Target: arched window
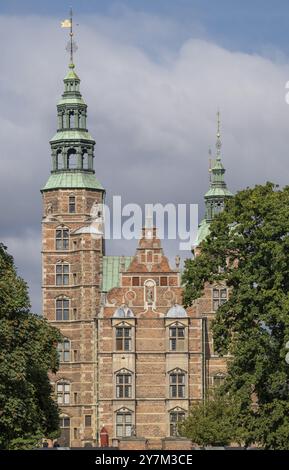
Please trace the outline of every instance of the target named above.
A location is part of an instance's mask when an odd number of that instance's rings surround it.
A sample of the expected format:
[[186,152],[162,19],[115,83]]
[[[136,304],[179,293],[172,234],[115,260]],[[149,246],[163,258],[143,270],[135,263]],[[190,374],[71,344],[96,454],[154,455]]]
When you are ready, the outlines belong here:
[[222,212],[224,208],[224,204],[223,201],[216,201],[214,208],[215,206],[215,214],[218,214]]
[[67,381],[62,380],[58,382],[57,381],[56,387],[57,399],[57,403],[60,405],[66,405],[70,404],[70,383]]
[[77,159],[76,150],[74,149],[69,149],[67,155],[67,160],[68,168],[71,169],[76,169],[77,167]]
[[179,435],[178,428],[179,423],[184,420],[186,415],[185,411],[180,408],[175,408],[177,409],[172,410],[169,415],[170,419],[170,436],[177,436]]
[[82,168],[84,169],[88,169],[88,154],[86,150],[84,150],[82,156]]
[[65,263],[60,263],[56,264],[56,285],[59,286],[64,286],[69,285],[69,264]]
[[56,250],[60,250],[65,251],[69,249],[69,229],[64,227],[60,227],[62,228],[57,228],[55,234]]
[[116,350],[119,351],[130,351],[131,349],[132,333],[132,328],[127,325],[121,325],[123,326],[118,326],[115,328],[116,346]]
[[70,305],[70,301],[68,298],[62,297],[61,298],[57,298],[55,302],[55,315],[56,321],[68,321],[69,319]]
[[68,115],[69,119],[69,127],[70,129],[74,128],[74,111],[70,111]]
[[132,412],[128,410],[124,409],[122,409],[116,413],[116,436],[121,438],[122,437],[130,437],[132,434]]
[[79,128],[85,127],[83,125],[83,115],[81,111],[79,111],[78,116],[79,127],[78,125]]
[[59,342],[57,348],[59,356],[59,361],[62,362],[70,362],[71,353],[70,352],[70,340],[67,338],[66,338],[61,342]]
[[185,374],[182,370],[176,369],[170,373],[169,379],[170,385],[169,384],[170,392],[170,398],[185,398]]
[[56,169],[59,170],[64,168],[63,156],[62,151],[61,149],[58,149],[56,153]]
[[184,325],[176,324],[169,327],[169,337],[170,351],[184,351],[185,341],[185,329]]
[[119,398],[131,398],[132,396],[132,373],[131,373],[127,370],[122,370],[116,374],[116,397]]

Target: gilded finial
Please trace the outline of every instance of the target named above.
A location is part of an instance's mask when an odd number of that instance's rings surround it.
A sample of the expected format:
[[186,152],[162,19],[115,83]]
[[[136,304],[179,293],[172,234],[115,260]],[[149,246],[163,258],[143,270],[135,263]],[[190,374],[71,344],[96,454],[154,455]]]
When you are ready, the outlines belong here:
[[220,112],[218,109],[217,116],[217,139],[216,143],[217,155],[217,160],[221,159],[220,158],[220,153],[222,145],[221,139],[220,128]]

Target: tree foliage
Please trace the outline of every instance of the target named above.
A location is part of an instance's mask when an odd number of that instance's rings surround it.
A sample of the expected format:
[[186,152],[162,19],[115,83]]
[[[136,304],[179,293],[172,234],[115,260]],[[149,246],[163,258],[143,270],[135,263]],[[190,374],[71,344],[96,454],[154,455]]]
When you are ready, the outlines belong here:
[[188,437],[196,444],[202,447],[209,446],[224,446],[229,445],[232,441],[239,442],[244,442],[244,434],[243,429],[236,427],[235,420],[239,404],[228,395],[224,395],[217,390],[208,395],[205,401],[194,404],[191,408],[188,416],[184,421],[180,423],[179,428],[180,435]]
[[187,306],[202,295],[204,284],[225,281],[230,289],[229,300],[218,309],[213,325],[213,332],[215,348],[221,356],[228,353],[233,356],[229,363],[224,393],[230,393],[240,399],[241,404],[238,420],[248,431],[247,443],[256,441],[266,448],[275,449],[289,449],[289,365],[285,362],[286,344],[289,339],[289,186],[281,190],[270,182],[266,185],[244,190],[227,202],[225,210],[212,222],[208,238],[202,243],[200,256],[193,260],[187,260],[183,279],[185,286],[184,301]]
[[47,374],[49,370],[56,372],[58,365],[58,358],[55,345],[61,338],[60,333],[42,318],[31,313],[27,285],[17,274],[12,257],[8,254],[5,246],[0,243],[0,449],[29,448],[39,441],[39,437],[58,431],[58,408],[51,396],[51,388]]

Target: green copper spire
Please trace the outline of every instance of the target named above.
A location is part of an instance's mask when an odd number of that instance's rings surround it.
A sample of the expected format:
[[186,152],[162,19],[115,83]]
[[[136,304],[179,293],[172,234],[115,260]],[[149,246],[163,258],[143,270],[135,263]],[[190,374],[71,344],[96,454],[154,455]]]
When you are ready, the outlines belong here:
[[75,71],[75,66],[72,62],[73,58],[73,53],[76,49],[76,45],[72,40],[72,16],[71,14],[70,25],[70,41],[67,48],[70,54],[70,62],[68,72],[64,79],[64,91],[57,105],[58,128],[56,133],[50,142],[52,158],[52,168],[51,175],[43,190],[48,190],[62,188],[71,188],[104,189],[94,176],[93,160],[94,162],[94,148],[95,142],[89,133],[86,126],[87,114],[87,107],[80,93],[80,79]]
[[207,222],[211,222],[215,215],[219,213],[223,210],[224,206],[225,199],[233,196],[231,192],[227,189],[227,186],[224,180],[225,169],[223,166],[221,159],[221,146],[222,148],[220,129],[220,113],[218,110],[217,117],[217,130],[216,153],[216,158],[213,162],[213,165],[210,170],[210,186],[209,190],[205,195],[206,214],[205,217]]
[[210,223],[216,215],[220,213],[224,208],[224,204],[226,199],[234,195],[227,189],[227,186],[224,180],[225,169],[221,160],[221,148],[222,146],[220,128],[220,113],[218,110],[217,117],[217,130],[216,153],[216,159],[211,162],[211,152],[209,149],[210,165],[210,187],[208,191],[205,195],[205,202],[206,210],[205,217],[199,225],[197,239],[194,246],[197,246],[207,237],[210,232]]

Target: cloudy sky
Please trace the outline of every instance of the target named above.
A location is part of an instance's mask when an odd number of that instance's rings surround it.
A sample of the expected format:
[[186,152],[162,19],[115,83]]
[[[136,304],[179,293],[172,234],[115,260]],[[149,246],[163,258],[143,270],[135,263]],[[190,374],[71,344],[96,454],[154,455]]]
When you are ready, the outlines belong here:
[[[208,187],[208,147],[214,148],[216,128],[216,110],[220,107],[222,119],[223,160],[227,169],[226,180],[232,192],[268,180],[284,185],[289,182],[289,105],[285,102],[286,84],[289,79],[288,0],[269,1],[265,0],[127,0],[120,1],[104,0],[43,0],[0,0],[0,41],[1,45],[0,104],[0,237],[14,257],[20,273],[28,281],[34,311],[41,312],[40,272],[40,248],[41,197],[39,190],[46,182],[51,167],[49,141],[56,129],[56,103],[62,92],[62,80],[66,73],[68,60],[66,51],[67,31],[60,28],[60,21],[67,17],[69,4],[74,7],[78,50],[75,61],[81,80],[81,91],[88,105],[88,128],[96,140],[95,159],[96,175],[106,188],[108,203],[114,194],[122,196],[124,202],[200,203],[200,218],[203,213],[203,195]],[[132,254],[136,244],[119,241],[108,243],[108,254]],[[164,246],[172,258],[178,245],[167,241]]]

